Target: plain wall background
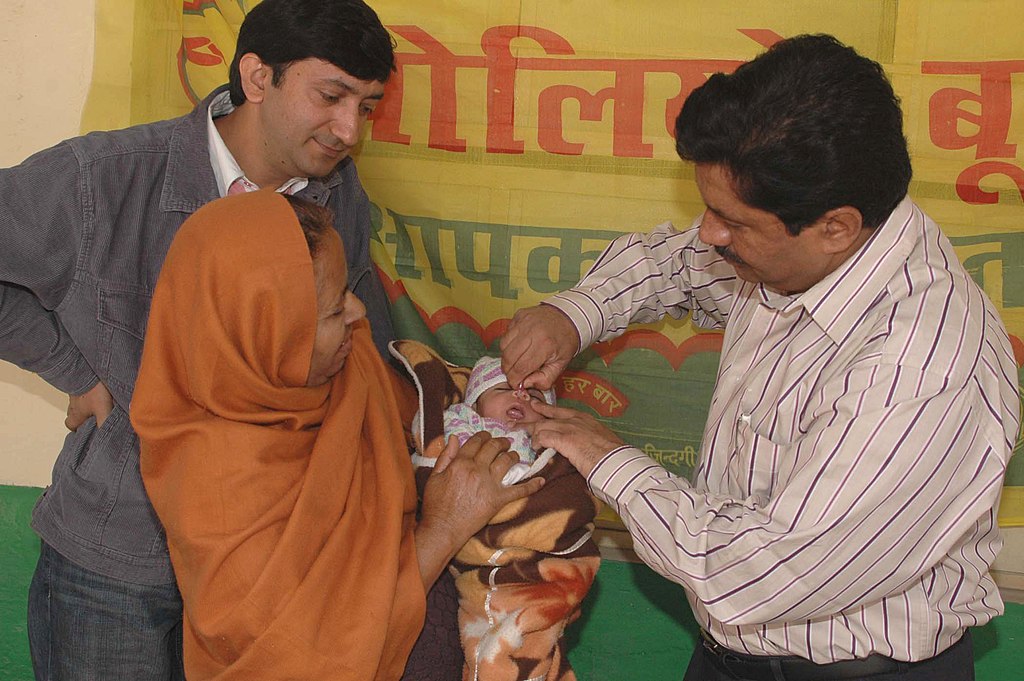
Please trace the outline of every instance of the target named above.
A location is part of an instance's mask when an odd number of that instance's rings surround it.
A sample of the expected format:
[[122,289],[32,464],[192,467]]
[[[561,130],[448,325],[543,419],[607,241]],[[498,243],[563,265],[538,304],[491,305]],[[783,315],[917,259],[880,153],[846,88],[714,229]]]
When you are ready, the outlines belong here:
[[[0,168],[18,164],[33,152],[79,133],[80,120],[92,73],[96,0],[3,0],[0,11],[0,85],[4,103],[0,111]],[[43,487],[49,483],[52,465],[66,433],[63,424],[68,398],[33,375],[0,360],[0,484]],[[1005,529],[1006,545],[996,564],[1001,585],[1013,589],[1012,599],[1024,602],[1024,528]]]
[[[92,74],[95,16],[95,0],[2,0],[0,6],[0,86],[4,104],[0,108],[0,168],[15,165],[36,151],[79,133],[81,115]],[[67,405],[66,397],[38,378],[6,362],[0,361],[0,484],[43,486],[49,484],[52,465],[65,435],[63,421]]]

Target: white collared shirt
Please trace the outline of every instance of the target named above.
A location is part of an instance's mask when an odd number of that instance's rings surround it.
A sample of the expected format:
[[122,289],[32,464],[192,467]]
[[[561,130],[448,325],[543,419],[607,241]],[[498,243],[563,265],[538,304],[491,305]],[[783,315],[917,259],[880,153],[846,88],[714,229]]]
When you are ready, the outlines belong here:
[[[254,191],[261,188],[247,178],[223,140],[214,122],[214,118],[231,113],[236,107],[231,103],[229,91],[225,91],[213,99],[208,110],[207,122],[210,160],[217,183],[219,196],[224,197],[233,183],[240,178],[248,191]],[[308,185],[308,178],[293,177],[276,189],[279,193],[294,194],[300,191]]]

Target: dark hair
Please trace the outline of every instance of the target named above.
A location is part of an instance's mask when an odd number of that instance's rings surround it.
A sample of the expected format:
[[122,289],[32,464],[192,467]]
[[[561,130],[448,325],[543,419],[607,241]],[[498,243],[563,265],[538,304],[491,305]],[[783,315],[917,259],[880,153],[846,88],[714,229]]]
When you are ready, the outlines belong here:
[[333,215],[330,209],[318,205],[300,197],[284,194],[284,198],[288,201],[297,218],[304,235],[311,257],[315,259],[320,249],[323,235],[333,227]]
[[848,204],[860,210],[865,227],[879,227],[906,194],[912,172],[898,99],[880,65],[828,35],[803,35],[784,40],[730,74],[716,74],[689,95],[676,121],[676,148],[683,160],[724,166],[732,177],[735,191],[746,204],[775,214],[794,236],[831,209]]
[[233,104],[239,107],[245,100],[239,68],[240,58],[247,53],[253,53],[273,69],[272,84],[278,86],[290,63],[309,58],[316,58],[329,62],[360,80],[386,82],[395,69],[394,42],[374,11],[361,0],[264,0],[247,14],[240,28],[234,58],[230,67],[229,78],[230,97]]

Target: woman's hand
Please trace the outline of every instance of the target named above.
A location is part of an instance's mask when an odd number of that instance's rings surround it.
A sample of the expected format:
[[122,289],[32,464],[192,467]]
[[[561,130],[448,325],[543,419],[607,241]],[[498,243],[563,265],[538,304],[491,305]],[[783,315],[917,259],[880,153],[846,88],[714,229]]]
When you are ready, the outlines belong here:
[[501,484],[504,475],[519,459],[517,453],[509,451],[509,441],[504,438],[494,438],[486,432],[478,432],[461,447],[453,436],[438,459],[425,488],[420,520],[415,537],[421,572],[425,587],[429,588],[444,567],[464,544],[477,532],[504,506],[538,491],[544,483],[543,478],[535,477],[518,484],[506,487]]

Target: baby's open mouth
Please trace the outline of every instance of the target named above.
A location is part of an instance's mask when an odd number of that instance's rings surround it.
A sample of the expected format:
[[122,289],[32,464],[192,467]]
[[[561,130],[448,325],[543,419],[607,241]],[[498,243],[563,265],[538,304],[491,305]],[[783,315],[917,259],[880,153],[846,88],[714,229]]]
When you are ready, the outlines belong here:
[[523,409],[519,406],[514,406],[507,409],[506,415],[510,422],[515,422],[524,418],[525,414]]

